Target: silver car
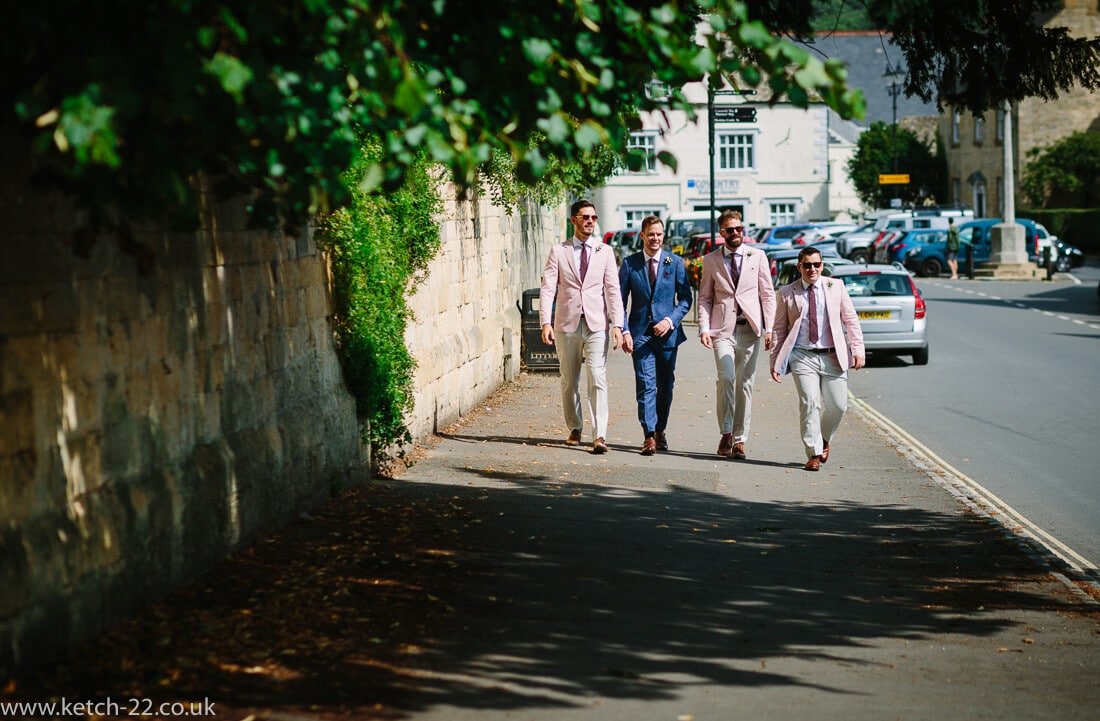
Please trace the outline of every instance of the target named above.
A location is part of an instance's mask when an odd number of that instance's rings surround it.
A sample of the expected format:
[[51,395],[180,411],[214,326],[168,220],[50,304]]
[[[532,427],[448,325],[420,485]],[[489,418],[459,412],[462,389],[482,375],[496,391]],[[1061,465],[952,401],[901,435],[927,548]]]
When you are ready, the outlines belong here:
[[837,265],[832,269],[831,278],[843,280],[859,317],[866,348],[869,352],[897,355],[911,355],[914,365],[927,365],[929,358],[926,304],[908,271],[898,265],[870,264]]

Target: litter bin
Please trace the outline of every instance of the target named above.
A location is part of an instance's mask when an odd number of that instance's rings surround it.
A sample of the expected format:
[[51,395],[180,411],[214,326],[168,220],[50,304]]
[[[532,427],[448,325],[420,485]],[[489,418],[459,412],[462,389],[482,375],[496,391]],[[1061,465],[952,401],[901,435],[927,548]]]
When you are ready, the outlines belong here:
[[546,370],[555,371],[559,370],[559,361],[554,347],[546,344],[542,341],[539,314],[539,297],[540,289],[536,288],[523,291],[522,300],[518,305],[521,315],[521,332],[522,342],[521,355],[524,366],[530,370]]

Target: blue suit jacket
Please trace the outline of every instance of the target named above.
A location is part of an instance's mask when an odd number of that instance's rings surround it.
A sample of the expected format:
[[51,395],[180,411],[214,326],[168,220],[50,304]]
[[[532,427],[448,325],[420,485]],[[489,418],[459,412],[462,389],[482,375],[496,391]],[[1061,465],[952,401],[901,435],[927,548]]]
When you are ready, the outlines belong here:
[[683,260],[679,256],[662,250],[655,287],[651,289],[644,252],[637,252],[623,260],[619,274],[620,286],[624,309],[629,305],[626,327],[630,332],[636,344],[648,342],[651,336],[651,326],[667,317],[673,323],[674,331],[668,334],[661,346],[677,346],[687,339],[680,322],[690,309],[692,302],[692,291]]

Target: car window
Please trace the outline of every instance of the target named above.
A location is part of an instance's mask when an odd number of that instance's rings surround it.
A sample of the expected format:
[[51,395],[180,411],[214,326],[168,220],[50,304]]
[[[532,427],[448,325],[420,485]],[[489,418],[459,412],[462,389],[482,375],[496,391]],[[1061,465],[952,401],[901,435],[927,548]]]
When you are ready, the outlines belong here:
[[906,276],[888,274],[843,275],[842,277],[850,297],[888,296],[912,296],[911,286]]
[[913,228],[931,228],[931,221],[927,219],[915,219],[913,222]]
[[889,221],[885,227],[889,229],[894,228],[903,228],[907,222],[903,219],[901,220],[897,220]]
[[972,227],[968,227],[961,230],[959,232],[960,241],[964,243],[971,243],[974,229]]

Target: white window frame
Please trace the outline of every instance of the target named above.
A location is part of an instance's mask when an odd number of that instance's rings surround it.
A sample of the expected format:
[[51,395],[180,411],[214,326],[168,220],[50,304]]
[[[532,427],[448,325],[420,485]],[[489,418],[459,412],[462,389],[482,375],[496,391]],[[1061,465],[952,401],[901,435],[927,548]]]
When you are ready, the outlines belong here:
[[961,203],[961,180],[955,177],[952,181],[952,201],[955,206],[959,206]]
[[773,227],[781,225],[788,225],[796,222],[798,211],[799,201],[795,199],[770,199],[766,201],[768,210],[769,225]]
[[1003,142],[1005,130],[1005,113],[1003,109],[997,109],[996,114],[996,125],[995,136],[997,141]]
[[959,144],[960,140],[960,112],[956,109],[952,109],[951,114],[951,142],[955,145]]
[[647,206],[639,206],[635,207],[623,207],[624,221],[624,229],[629,229],[640,228],[642,219],[649,215],[662,216],[663,212],[662,208]]
[[630,171],[635,174],[647,174],[656,173],[656,158],[657,152],[656,145],[656,141],[658,134],[656,131],[640,131],[631,133],[628,143],[628,150],[641,149],[646,150],[646,161],[642,170]]
[[717,171],[753,171],[757,170],[756,161],[756,151],[755,147],[757,133],[749,131],[731,131],[724,130],[716,132],[716,147],[718,155]]
[[976,145],[984,142],[984,129],[985,121],[983,116],[974,116],[974,141]]

